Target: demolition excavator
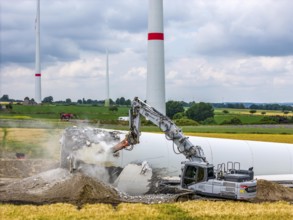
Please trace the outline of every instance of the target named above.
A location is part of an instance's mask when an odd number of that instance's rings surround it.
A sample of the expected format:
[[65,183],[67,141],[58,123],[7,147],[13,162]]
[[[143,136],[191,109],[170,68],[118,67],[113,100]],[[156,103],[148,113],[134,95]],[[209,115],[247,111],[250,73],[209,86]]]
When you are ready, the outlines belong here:
[[187,160],[182,162],[182,172],[180,176],[180,187],[183,189],[192,190],[195,194],[213,197],[229,199],[244,200],[253,199],[256,195],[257,182],[254,178],[254,173],[252,167],[247,170],[240,169],[240,162],[230,162],[219,164],[216,168],[208,162],[201,147],[193,145],[183,133],[181,129],[176,126],[174,122],[151,106],[136,97],[133,101],[131,109],[129,111],[129,122],[130,128],[124,139],[112,148],[114,154],[123,149],[131,149],[140,142],[140,117],[142,116],[156,125],[165,133],[166,138],[174,143],[177,147],[177,153],[183,154]]

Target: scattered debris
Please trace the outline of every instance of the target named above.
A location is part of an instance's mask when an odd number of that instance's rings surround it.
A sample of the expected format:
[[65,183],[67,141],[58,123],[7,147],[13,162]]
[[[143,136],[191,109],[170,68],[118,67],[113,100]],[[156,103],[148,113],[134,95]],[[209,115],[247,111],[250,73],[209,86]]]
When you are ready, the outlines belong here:
[[[178,201],[183,201],[184,195],[187,195],[186,199],[190,198],[189,193],[181,191],[173,191],[172,193],[164,194],[130,195],[117,189],[112,185],[104,182],[81,172],[71,173],[66,169],[58,168],[52,169],[47,165],[47,171],[36,174],[34,169],[28,166],[32,166],[45,168],[45,166],[40,166],[42,160],[5,160],[1,159],[1,166],[5,164],[11,168],[7,171],[3,172],[4,170],[2,166],[0,172],[1,181],[8,177],[12,178],[8,184],[0,184],[0,203],[25,204],[38,204],[65,203],[70,203],[79,206],[88,203],[106,203],[116,205],[122,202],[154,204],[152,203],[166,203]],[[263,180],[258,180],[258,186],[257,197],[251,202],[268,202],[282,200],[293,202],[293,189],[287,188],[275,183]],[[22,173],[13,171],[20,169],[20,161],[23,168],[27,166],[27,170]],[[205,199],[210,200],[210,198],[195,196],[191,199]],[[43,160],[44,164],[49,164],[54,165],[53,161]],[[136,166],[137,172],[141,172],[141,166]],[[147,175],[150,170],[145,170]],[[24,173],[28,176],[23,178]],[[134,169],[134,165],[129,168]]]

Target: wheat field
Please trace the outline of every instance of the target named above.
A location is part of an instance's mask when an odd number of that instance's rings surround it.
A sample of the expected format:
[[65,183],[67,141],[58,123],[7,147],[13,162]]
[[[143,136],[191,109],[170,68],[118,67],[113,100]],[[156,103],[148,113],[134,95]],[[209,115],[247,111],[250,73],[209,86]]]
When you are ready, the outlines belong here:
[[101,220],[106,219],[117,219],[121,220],[132,219],[201,219],[272,219],[276,220],[279,219],[293,219],[293,205],[286,202],[266,203],[259,203],[257,204],[244,202],[222,201],[187,201],[189,202],[162,204],[154,204],[150,205],[144,204],[136,204],[122,203],[115,207],[107,204],[88,204],[79,209],[75,206],[68,204],[56,204],[39,206],[27,205],[10,205],[4,204],[0,205],[0,215],[1,219],[19,219],[23,220],[28,219],[60,219],[64,220],[69,219],[97,219]]

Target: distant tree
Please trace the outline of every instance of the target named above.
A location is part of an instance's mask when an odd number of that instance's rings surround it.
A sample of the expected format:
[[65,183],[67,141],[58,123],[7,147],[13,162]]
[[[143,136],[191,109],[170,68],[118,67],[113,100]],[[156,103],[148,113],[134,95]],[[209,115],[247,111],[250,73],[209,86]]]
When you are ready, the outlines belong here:
[[128,106],[132,105],[131,104],[131,100],[129,99],[128,99],[125,101],[125,105]]
[[251,110],[261,109],[265,109],[265,108],[259,105],[253,104],[249,107]]
[[86,104],[93,104],[93,100],[91,99],[87,99]]
[[253,115],[253,114],[257,112],[255,109],[251,109],[249,112]]
[[175,121],[176,125],[181,126],[195,126],[199,125],[199,123],[191,119],[183,118],[179,119],[176,119]]
[[124,97],[121,97],[120,100],[121,105],[125,105],[125,101],[126,101]]
[[213,107],[218,108],[226,108],[241,109],[245,109],[245,108],[244,104],[240,103],[213,103],[213,105],[212,103]]
[[78,99],[77,102],[78,104],[82,104],[82,100],[80,99]]
[[11,110],[13,107],[12,102],[8,103],[10,104],[5,105],[6,107],[6,109]]
[[187,118],[184,112],[179,112],[175,114],[172,119],[174,120],[177,119]]
[[6,94],[4,95],[0,98],[0,101],[5,101],[6,102],[10,100],[8,95]]
[[214,118],[213,117],[209,117],[211,118],[208,118],[201,122],[202,124],[207,125],[217,124]]
[[222,111],[224,114],[228,114],[230,112],[228,110],[224,110]]
[[264,115],[267,113],[264,111],[262,111],[261,114]]
[[181,102],[177,101],[171,101],[173,100],[166,102],[166,113],[168,117],[172,119],[174,115],[180,112],[184,112],[184,108]]
[[68,104],[71,104],[72,102],[70,98],[67,98],[65,102]]
[[25,97],[24,100],[25,102],[27,100],[28,101],[31,99],[29,97]]
[[230,120],[231,124],[238,125],[242,124],[242,122],[238,117],[234,117]]
[[280,110],[282,111],[286,110],[291,111],[293,110],[293,106],[286,105],[272,104],[253,104],[248,108],[252,109],[256,109],[269,110]]
[[126,105],[126,101],[124,97],[120,97],[122,98],[117,98],[115,102],[116,105]]
[[225,120],[221,123],[222,125],[226,124],[241,125],[242,123],[242,122],[238,117],[234,117],[229,120]]
[[109,106],[109,111],[118,111],[118,107],[116,106]]
[[196,121],[201,122],[207,119],[208,118],[213,118],[214,116],[214,110],[211,104],[207,103],[202,102],[194,104],[186,111],[186,116],[191,119]]
[[47,96],[49,97],[45,97],[43,100],[43,103],[52,103],[53,101],[53,97],[51,96]]
[[110,105],[114,105],[114,101],[110,98]]

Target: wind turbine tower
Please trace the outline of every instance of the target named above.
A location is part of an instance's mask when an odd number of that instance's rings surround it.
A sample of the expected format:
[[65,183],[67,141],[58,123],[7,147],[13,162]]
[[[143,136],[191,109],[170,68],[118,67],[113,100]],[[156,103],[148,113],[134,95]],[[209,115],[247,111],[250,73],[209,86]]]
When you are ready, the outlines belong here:
[[166,114],[165,97],[165,75],[164,52],[164,44],[163,21],[163,0],[149,0],[148,31],[148,54],[147,77],[147,103],[155,108],[161,112],[161,113]]
[[36,48],[35,55],[35,100],[37,103],[41,103],[41,73],[40,54],[40,0],[37,0],[37,12],[35,24],[36,43],[36,45],[35,50]]

